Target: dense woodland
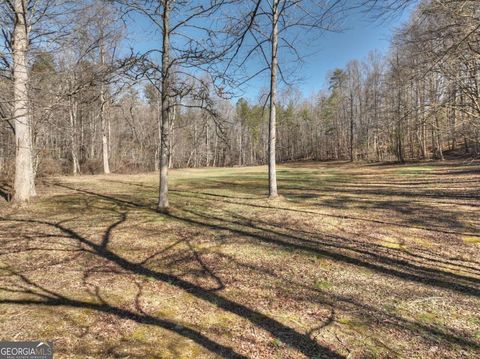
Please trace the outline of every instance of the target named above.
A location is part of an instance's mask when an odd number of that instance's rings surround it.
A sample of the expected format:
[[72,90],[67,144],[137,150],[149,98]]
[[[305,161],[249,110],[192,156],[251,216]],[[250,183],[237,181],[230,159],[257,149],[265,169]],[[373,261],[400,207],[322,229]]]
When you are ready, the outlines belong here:
[[[0,82],[0,170],[4,179],[13,180],[16,154],[31,143],[31,167],[36,177],[55,174],[84,174],[158,170],[164,159],[170,168],[210,166],[242,166],[268,163],[272,115],[276,120],[276,160],[281,162],[298,160],[403,161],[427,159],[443,159],[448,152],[476,157],[480,152],[480,2],[464,0],[448,1],[420,1],[406,24],[395,33],[388,54],[373,53],[365,59],[352,60],[344,69],[332,69],[328,79],[328,88],[306,98],[301,95],[301,83],[290,84],[280,72],[278,95],[272,97],[272,85],[254,100],[241,99],[235,90],[249,85],[234,73],[244,71],[252,57],[266,57],[267,69],[282,69],[275,61],[276,50],[268,53],[276,26],[263,41],[259,34],[264,34],[270,19],[284,31],[290,27],[281,20],[290,2],[276,1],[265,11],[263,1],[223,1],[191,2],[147,1],[93,1],[75,2],[6,0],[0,6],[0,21],[4,38],[0,54],[1,73]],[[129,35],[128,16],[133,10],[153,21],[163,35],[163,49],[140,54],[124,46]],[[211,25],[204,19],[228,11],[222,6],[237,6],[239,14],[248,14],[240,19],[226,17],[226,22]],[[174,37],[186,23],[210,39],[196,36],[177,42]],[[365,1],[365,18],[386,14],[382,21],[388,21],[388,14],[374,2]],[[328,31],[337,25],[326,15],[326,22],[308,24],[311,31]],[[331,16],[348,22],[348,10],[345,5]],[[388,7],[400,8],[409,2],[391,2]],[[278,51],[295,46],[286,39]],[[26,126],[19,125],[18,118],[28,115]],[[303,17],[298,17],[293,25],[302,26]],[[212,35],[214,27],[221,27],[220,35]],[[322,6],[321,15],[332,10]],[[216,44],[213,51],[205,44]],[[24,142],[18,138],[27,132]],[[312,0],[305,7],[315,6]],[[254,78],[255,70],[247,75]]]

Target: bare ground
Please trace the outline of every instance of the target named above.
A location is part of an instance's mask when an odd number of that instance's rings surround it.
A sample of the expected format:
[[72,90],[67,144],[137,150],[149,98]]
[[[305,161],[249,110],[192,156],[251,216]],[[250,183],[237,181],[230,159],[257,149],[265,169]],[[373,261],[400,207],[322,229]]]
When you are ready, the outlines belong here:
[[293,163],[279,167],[279,187],[282,197],[274,201],[266,201],[266,167],[223,169],[173,170],[171,174],[171,214],[156,214],[157,174],[51,178],[40,185],[40,197],[24,209],[0,201],[0,340],[54,340],[57,358],[243,358],[480,358],[480,164],[472,162],[449,161],[408,165],[355,165],[343,163]]

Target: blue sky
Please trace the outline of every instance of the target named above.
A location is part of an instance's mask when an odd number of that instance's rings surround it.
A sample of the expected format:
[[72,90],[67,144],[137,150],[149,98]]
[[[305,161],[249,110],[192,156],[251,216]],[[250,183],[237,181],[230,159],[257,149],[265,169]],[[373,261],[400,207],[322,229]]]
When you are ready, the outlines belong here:
[[[386,54],[389,49],[392,36],[395,30],[408,20],[412,9],[401,12],[396,13],[394,17],[376,20],[370,15],[359,11],[349,15],[344,24],[342,32],[325,32],[318,35],[314,41],[309,43],[308,48],[302,49],[304,54],[308,54],[300,67],[296,69],[295,74],[299,78],[294,85],[299,89],[304,96],[316,93],[328,86],[328,73],[335,68],[343,68],[353,59],[361,60],[366,59],[369,53],[376,50],[382,54]],[[247,97],[253,99],[257,96],[259,90],[268,84],[268,79],[264,76],[252,82],[246,92]]]
[[299,85],[305,95],[314,92],[323,88],[326,84],[328,72],[336,68],[342,68],[346,66],[348,62],[354,59],[360,60],[365,59],[371,51],[377,50],[384,55],[388,51],[394,30],[407,20],[410,13],[406,11],[399,14],[394,18],[376,21],[361,13],[351,14],[345,24],[345,30],[339,33],[327,33],[320,37],[315,45],[317,53],[305,59],[305,63],[299,73],[303,79]]
[[[371,14],[366,14],[360,11],[351,14],[346,18],[341,32],[314,34],[313,41],[309,41],[307,46],[302,46],[301,52],[307,55],[302,66],[296,66],[295,75],[299,79],[293,84],[306,96],[317,92],[326,87],[328,72],[336,68],[343,68],[352,59],[364,60],[371,51],[377,50],[384,55],[388,51],[393,31],[407,20],[411,9],[396,14],[389,19],[375,20]],[[158,33],[148,20],[138,14],[130,19],[128,26],[129,39],[128,43],[137,51],[141,52],[153,48],[159,48],[161,39]],[[268,87],[268,76],[265,74],[254,79],[243,86],[244,96],[251,100],[256,100],[260,91]]]

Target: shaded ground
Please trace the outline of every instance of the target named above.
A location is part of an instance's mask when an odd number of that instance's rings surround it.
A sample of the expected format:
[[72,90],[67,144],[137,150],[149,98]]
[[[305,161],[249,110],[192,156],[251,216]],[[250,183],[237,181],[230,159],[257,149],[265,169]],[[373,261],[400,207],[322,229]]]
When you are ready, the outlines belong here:
[[293,358],[471,358],[480,356],[480,165],[472,163],[447,162],[397,166],[363,166],[340,163],[299,163],[279,166],[279,188],[284,197],[272,202],[265,200],[266,168],[172,170],[171,203],[174,207],[170,215],[156,214],[157,174],[101,176],[51,179],[40,187],[40,198],[23,211],[0,201],[0,340],[54,339],[59,358],[208,358],[212,357]]

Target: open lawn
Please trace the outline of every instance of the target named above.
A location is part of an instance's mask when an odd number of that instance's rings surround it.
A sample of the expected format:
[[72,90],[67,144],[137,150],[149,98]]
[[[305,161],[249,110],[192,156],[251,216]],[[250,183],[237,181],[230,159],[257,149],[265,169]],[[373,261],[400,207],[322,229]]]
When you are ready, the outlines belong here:
[[166,216],[155,212],[158,181],[157,174],[67,177],[51,178],[40,185],[40,196],[24,210],[0,201],[0,340],[54,340],[56,358],[303,358],[479,358],[480,350],[480,164],[448,161],[406,165],[363,165],[343,163],[297,163],[278,166],[280,199],[268,202],[266,167],[171,170],[170,197],[172,212]]

